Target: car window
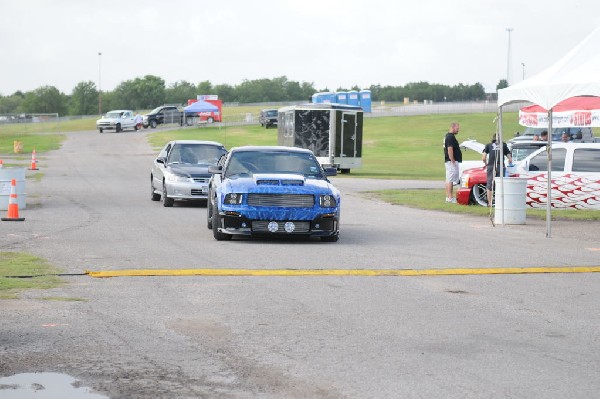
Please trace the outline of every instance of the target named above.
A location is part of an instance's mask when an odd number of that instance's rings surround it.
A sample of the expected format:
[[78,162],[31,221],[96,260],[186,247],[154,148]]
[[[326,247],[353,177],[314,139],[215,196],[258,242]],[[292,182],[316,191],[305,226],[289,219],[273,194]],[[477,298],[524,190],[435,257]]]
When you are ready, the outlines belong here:
[[515,145],[511,148],[511,152],[514,163],[521,160],[524,159],[532,153],[539,149],[539,148],[544,145],[535,145],[531,144],[533,145]]
[[579,149],[575,149],[574,154],[572,172],[600,172],[600,149],[590,149],[583,148]]
[[[552,149],[552,171],[562,172],[564,169],[566,153],[566,149],[562,148]],[[529,171],[547,171],[547,151],[542,151],[530,160],[529,167]]]
[[322,170],[318,162],[311,154],[305,153],[275,152],[243,151],[232,153],[224,176],[228,177],[240,174],[253,174],[257,173],[278,174],[282,173],[301,174],[308,177],[317,178],[322,178]]

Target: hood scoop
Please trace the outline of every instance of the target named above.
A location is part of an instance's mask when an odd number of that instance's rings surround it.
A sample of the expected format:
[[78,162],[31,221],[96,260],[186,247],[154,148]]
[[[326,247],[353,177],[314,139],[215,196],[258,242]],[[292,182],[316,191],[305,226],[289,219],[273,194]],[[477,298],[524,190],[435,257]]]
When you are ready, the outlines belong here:
[[305,182],[304,177],[299,175],[266,175],[254,175],[254,178],[257,185],[272,186],[303,186]]

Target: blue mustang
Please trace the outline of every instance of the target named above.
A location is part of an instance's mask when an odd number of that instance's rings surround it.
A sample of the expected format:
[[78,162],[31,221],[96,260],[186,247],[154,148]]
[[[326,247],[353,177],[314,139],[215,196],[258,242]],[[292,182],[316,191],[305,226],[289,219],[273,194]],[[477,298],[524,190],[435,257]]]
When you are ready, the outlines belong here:
[[213,176],[209,180],[207,211],[207,225],[217,240],[231,239],[233,235],[260,236],[285,235],[302,235],[320,237],[321,241],[336,242],[339,236],[340,202],[340,193],[326,178],[337,174],[336,168],[323,169],[310,150],[291,147],[261,147],[247,146],[234,148],[221,158],[217,166],[208,167]]

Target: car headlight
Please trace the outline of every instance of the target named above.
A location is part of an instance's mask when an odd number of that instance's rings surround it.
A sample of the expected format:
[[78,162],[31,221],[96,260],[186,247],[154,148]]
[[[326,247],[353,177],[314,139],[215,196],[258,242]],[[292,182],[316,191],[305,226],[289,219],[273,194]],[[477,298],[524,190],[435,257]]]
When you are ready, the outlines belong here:
[[180,174],[170,173],[168,174],[166,174],[166,180],[170,182],[188,182],[189,180],[189,176]]
[[337,204],[336,198],[331,195],[328,194],[324,195],[320,195],[319,199],[320,205],[321,207],[325,207],[329,208],[330,207],[335,207]]
[[228,205],[238,205],[242,204],[243,196],[243,194],[235,193],[230,193],[226,194],[224,199],[224,203]]

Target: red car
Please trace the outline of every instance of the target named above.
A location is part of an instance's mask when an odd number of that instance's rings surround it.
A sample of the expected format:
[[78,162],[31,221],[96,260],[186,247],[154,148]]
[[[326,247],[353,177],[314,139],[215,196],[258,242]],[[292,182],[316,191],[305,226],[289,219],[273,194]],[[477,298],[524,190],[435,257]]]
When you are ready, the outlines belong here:
[[[461,183],[456,193],[457,203],[464,205],[474,204],[484,206],[488,206],[486,185],[487,179],[486,166],[468,169],[463,172],[460,179]],[[541,147],[546,146],[547,143],[543,141],[531,141],[520,141],[508,144],[512,154],[513,162],[517,162],[527,157],[527,156]],[[469,148],[482,153],[483,148],[480,143],[475,143],[476,145],[469,146],[467,142],[460,145],[464,148]]]

